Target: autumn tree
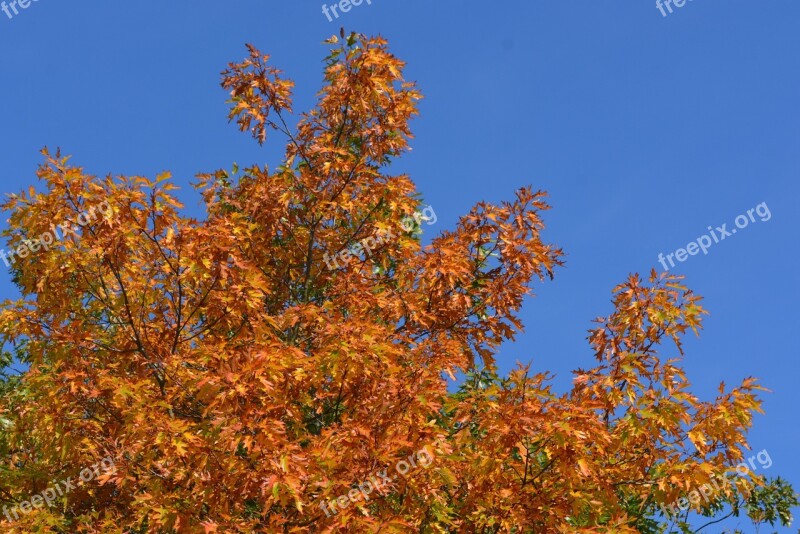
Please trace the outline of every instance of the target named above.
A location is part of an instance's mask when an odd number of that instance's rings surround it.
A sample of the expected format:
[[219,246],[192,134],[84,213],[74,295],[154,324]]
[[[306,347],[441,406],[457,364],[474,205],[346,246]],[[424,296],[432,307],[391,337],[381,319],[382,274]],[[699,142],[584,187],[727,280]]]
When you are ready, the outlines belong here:
[[[275,133],[286,137],[286,151],[281,166],[220,170],[198,177],[207,215],[202,221],[184,216],[170,177],[96,177],[47,149],[37,174],[44,188],[11,196],[4,206],[10,215],[6,249],[16,251],[10,269],[22,297],[2,306],[0,328],[7,350],[3,366],[23,365],[24,373],[2,379],[0,494],[3,532],[516,532],[662,532],[664,507],[727,474],[747,456],[746,433],[759,406],[757,382],[752,378],[706,402],[693,395],[681,366],[681,336],[702,326],[701,300],[671,275],[632,276],[614,290],[614,308],[589,334],[595,364],[576,372],[572,390],[554,392],[550,374],[524,366],[501,378],[493,361],[499,346],[523,328],[517,315],[534,282],[552,278],[564,259],[560,249],[542,240],[545,194],[524,187],[502,205],[481,203],[424,247],[421,241],[422,200],[409,176],[389,174],[390,163],[408,149],[419,93],[383,39],[343,34],[330,40],[323,87],[313,110],[292,116],[291,85],[257,48],[223,72],[222,85],[231,95],[230,119],[262,144]],[[692,510],[716,517],[726,502],[760,521],[791,521],[792,488],[751,475],[737,478]],[[37,506],[32,498],[69,479],[77,483]],[[115,465],[84,481],[81,473],[105,457]],[[450,389],[460,372],[466,376],[455,393]],[[335,266],[324,258],[349,256]]]

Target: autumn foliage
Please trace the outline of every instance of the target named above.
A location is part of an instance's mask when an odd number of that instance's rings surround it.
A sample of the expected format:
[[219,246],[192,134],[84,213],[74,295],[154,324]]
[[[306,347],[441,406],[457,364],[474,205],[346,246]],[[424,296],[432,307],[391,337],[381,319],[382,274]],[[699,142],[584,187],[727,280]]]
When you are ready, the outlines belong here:
[[[631,276],[613,291],[614,309],[589,334],[594,360],[574,356],[592,367],[576,371],[571,391],[554,392],[548,374],[524,365],[505,377],[498,377],[493,355],[523,327],[517,315],[534,282],[551,278],[563,262],[562,251],[542,240],[545,194],[524,187],[500,206],[480,202],[451,230],[442,232],[423,247],[419,228],[403,230],[400,223],[423,204],[409,176],[388,174],[390,162],[407,151],[419,94],[382,38],[333,37],[318,104],[290,125],[292,84],[252,45],[247,58],[224,71],[221,85],[231,94],[231,120],[262,144],[277,133],[288,139],[282,165],[217,171],[198,177],[207,215],[202,221],[184,216],[170,177],[95,177],[48,150],[37,173],[44,190],[13,195],[4,206],[11,214],[6,237],[11,249],[105,201],[113,208],[112,216],[91,222],[48,249],[17,259],[11,270],[22,297],[3,306],[0,329],[13,358],[28,370],[4,382],[0,413],[0,505],[9,507],[109,456],[117,468],[61,496],[55,504],[0,519],[2,532],[607,532],[655,532],[660,504],[673,502],[739,463],[746,448],[745,434],[759,405],[753,378],[707,402],[693,395],[681,366],[681,336],[701,326],[701,300],[672,275]],[[427,445],[434,461],[397,479],[392,490],[326,514],[322,506]],[[329,269],[322,258],[387,229],[397,237],[342,269]],[[760,480],[742,477],[717,500],[746,498]]]

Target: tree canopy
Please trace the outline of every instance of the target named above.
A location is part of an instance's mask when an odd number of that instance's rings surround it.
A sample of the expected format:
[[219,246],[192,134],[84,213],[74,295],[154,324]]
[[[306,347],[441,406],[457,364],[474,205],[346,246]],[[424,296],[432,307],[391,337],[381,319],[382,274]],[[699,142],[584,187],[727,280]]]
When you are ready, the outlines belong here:
[[[170,176],[97,177],[47,149],[37,174],[44,188],[12,195],[3,207],[10,213],[6,241],[15,254],[9,267],[22,297],[2,306],[0,329],[6,348],[0,405],[0,527],[5,532],[535,532],[690,532],[684,521],[690,512],[713,518],[746,512],[756,523],[788,523],[797,496],[785,482],[736,472],[749,455],[746,434],[760,408],[759,385],[752,377],[706,401],[694,396],[682,367],[682,335],[702,328],[702,301],[673,274],[632,275],[613,290],[613,309],[589,333],[590,350],[569,391],[555,392],[548,372],[524,365],[501,377],[494,359],[499,347],[523,328],[518,313],[535,283],[552,279],[565,260],[561,250],[543,239],[546,194],[524,186],[503,204],[478,203],[454,225],[422,245],[424,201],[409,176],[389,174],[392,161],[408,150],[420,92],[403,77],[404,63],[389,52],[385,39],[345,33],[331,39],[317,105],[292,121],[292,84],[252,45],[246,58],[223,71],[221,84],[231,95],[230,119],[261,144],[276,133],[287,138],[281,166],[224,169],[198,176],[207,216],[199,220],[184,215]],[[345,253],[350,260],[334,265],[325,259]]]

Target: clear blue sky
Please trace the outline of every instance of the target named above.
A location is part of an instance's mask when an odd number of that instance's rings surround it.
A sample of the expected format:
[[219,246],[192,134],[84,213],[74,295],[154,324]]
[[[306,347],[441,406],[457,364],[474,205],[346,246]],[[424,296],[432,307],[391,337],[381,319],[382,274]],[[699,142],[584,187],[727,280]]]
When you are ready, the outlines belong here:
[[[774,463],[767,474],[784,475],[800,489],[798,351],[800,152],[800,1],[694,0],[665,18],[651,1],[536,1],[371,0],[329,23],[319,1],[295,0],[80,2],[40,0],[10,19],[0,11],[0,148],[3,193],[33,186],[41,146],[60,147],[93,174],[154,174],[167,169],[185,186],[196,173],[256,162],[275,165],[283,141],[262,149],[226,122],[226,96],[217,83],[226,62],[244,57],[244,42],[254,42],[297,82],[296,110],[310,107],[321,80],[322,41],[340,28],[386,36],[426,96],[415,126],[414,150],[397,167],[410,173],[439,218],[429,233],[449,227],[478,200],[506,200],[524,183],[550,191],[553,210],[547,214],[547,238],[568,251],[568,264],[523,309],[528,331],[500,354],[504,371],[520,360],[557,373],[559,390],[569,386],[570,370],[593,363],[584,337],[593,317],[610,312],[610,289],[630,272],[658,267],[658,253],[671,253],[725,222],[731,230],[737,216],[765,201],[773,217],[753,224],[677,266],[711,311],[701,338],[688,341],[686,367],[700,397],[710,398],[721,379],[730,385],[754,374],[774,392],[765,396],[766,416],[759,416],[750,438],[755,450],[767,449]],[[0,272],[0,298],[16,295],[7,272]],[[186,186],[181,196],[198,215],[196,193]]]

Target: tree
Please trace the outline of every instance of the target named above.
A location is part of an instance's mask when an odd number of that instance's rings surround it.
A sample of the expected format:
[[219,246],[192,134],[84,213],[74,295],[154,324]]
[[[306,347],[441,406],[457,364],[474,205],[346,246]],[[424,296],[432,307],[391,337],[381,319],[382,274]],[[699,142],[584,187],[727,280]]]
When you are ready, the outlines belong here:
[[[633,276],[614,290],[614,311],[589,334],[597,364],[576,372],[573,390],[559,395],[549,385],[550,376],[521,366],[504,379],[498,376],[493,355],[523,327],[516,314],[535,281],[553,277],[563,252],[542,240],[545,194],[523,187],[510,203],[478,205],[424,248],[420,241],[424,204],[408,176],[387,174],[390,162],[407,150],[419,95],[383,39],[343,34],[331,39],[319,103],[289,128],[292,84],[252,45],[245,61],[230,64],[221,81],[232,97],[230,118],[262,144],[273,130],[288,138],[283,164],[272,171],[259,165],[201,175],[198,181],[208,215],[203,221],[183,216],[169,176],[97,178],[47,150],[37,174],[46,189],[13,195],[3,207],[12,214],[6,235],[21,300],[4,304],[0,324],[4,340],[27,371],[3,383],[0,486],[5,532],[657,532],[663,508],[729,472],[744,458],[745,434],[759,405],[754,378],[706,403],[693,396],[680,365],[682,334],[701,327],[701,300],[671,275]],[[738,478],[692,509],[714,515],[726,503],[754,497],[765,482],[753,476]],[[769,494],[767,508],[752,507],[760,519],[788,521],[785,503],[796,496],[786,488]],[[467,374],[457,394],[447,390],[459,371]]]

